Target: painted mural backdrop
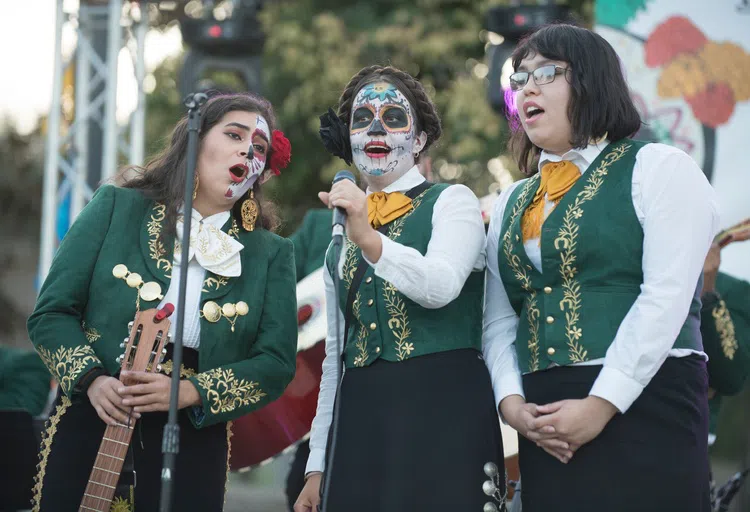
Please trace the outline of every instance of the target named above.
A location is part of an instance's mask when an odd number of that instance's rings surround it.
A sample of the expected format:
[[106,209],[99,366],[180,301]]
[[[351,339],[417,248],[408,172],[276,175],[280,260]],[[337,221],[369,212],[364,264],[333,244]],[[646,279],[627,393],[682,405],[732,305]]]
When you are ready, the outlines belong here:
[[[612,44],[620,56],[636,103],[646,124],[636,138],[663,142],[681,148],[693,157],[703,169],[718,193],[723,228],[750,216],[750,0],[596,0],[596,30]],[[722,270],[750,281],[750,241],[728,246],[722,253],[723,259]]]

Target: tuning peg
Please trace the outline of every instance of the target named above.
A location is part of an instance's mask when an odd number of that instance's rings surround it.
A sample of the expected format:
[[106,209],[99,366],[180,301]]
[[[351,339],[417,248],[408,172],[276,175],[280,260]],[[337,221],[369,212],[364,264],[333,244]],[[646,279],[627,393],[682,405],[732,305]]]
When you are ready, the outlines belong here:
[[157,367],[156,366],[158,372],[161,372],[162,370],[162,365],[160,364],[158,364]]
[[128,324],[128,329],[129,331],[132,330],[133,324],[134,326],[134,321],[130,321]]
[[172,337],[170,333],[168,333],[167,336],[167,343],[170,343],[172,341]]
[[116,362],[119,364],[121,364],[121,363],[124,358],[124,353],[116,358]]
[[166,355],[167,353],[167,349],[165,348],[163,348],[161,352],[162,355]]

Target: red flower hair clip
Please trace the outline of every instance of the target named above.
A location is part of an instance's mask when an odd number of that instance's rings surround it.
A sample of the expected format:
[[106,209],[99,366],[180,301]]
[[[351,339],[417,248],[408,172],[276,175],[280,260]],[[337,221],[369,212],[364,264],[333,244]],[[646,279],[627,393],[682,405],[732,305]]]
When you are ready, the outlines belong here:
[[272,139],[271,146],[272,150],[268,166],[276,176],[280,175],[281,170],[287,167],[290,162],[291,156],[291,146],[290,142],[280,130],[274,130],[272,134]]

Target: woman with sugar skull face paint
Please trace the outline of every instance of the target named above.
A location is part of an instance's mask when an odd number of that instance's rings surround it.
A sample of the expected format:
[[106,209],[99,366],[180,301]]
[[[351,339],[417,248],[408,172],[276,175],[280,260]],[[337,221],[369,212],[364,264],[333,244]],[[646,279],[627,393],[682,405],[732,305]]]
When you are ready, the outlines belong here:
[[707,440],[707,372],[700,332],[700,276],[718,221],[714,191],[692,158],[674,147],[631,140],[642,124],[628,90],[617,54],[605,39],[589,30],[568,25],[545,26],[519,43],[512,56],[511,88],[515,91],[518,127],[510,143],[520,167],[529,177],[507,188],[496,203],[488,233],[484,341],[502,417],[518,431],[523,512],[571,511],[580,512],[673,511],[706,512],[710,509]]
[[[406,73],[391,67],[371,66],[354,75],[340,98],[338,116],[331,111],[321,118],[321,135],[328,151],[357,166],[367,191],[344,179],[318,195],[327,206],[345,208],[348,215],[342,261],[334,261],[329,250],[324,275],[328,313],[328,335],[316,418],[312,427],[305,487],[293,508],[297,512],[317,510],[323,478],[330,479],[330,493],[325,504],[327,512],[389,512],[481,510],[491,502],[496,510],[503,510],[503,447],[490,378],[481,354],[481,322],[484,273],[484,227],[477,198],[466,186],[428,183],[420,174],[417,161],[441,134],[440,119],[420,83]],[[341,396],[336,396],[336,366],[342,359],[337,353],[334,272],[341,272],[339,295],[340,333],[345,333],[344,366]],[[334,400],[341,400],[338,433],[331,474],[326,472]],[[500,488],[494,497],[483,493],[486,463],[496,466]]]
[[[130,169],[119,176],[122,187],[103,185],[76,220],[60,246],[28,324],[30,337],[41,357],[60,384],[60,394],[43,444],[33,510],[79,510],[106,425],[136,425],[121,477],[106,472],[102,485],[117,486],[113,510],[155,510],[159,509],[162,431],[167,419],[171,373],[178,370],[182,377],[179,396],[180,449],[175,466],[173,503],[175,510],[219,511],[223,509],[231,421],[264,406],[280,396],[294,375],[296,358],[296,298],[292,242],[271,233],[277,223],[270,205],[260,199],[261,184],[285,168],[290,158],[289,142],[276,129],[272,107],[265,99],[251,94],[213,96],[202,108],[188,262],[181,262],[183,204],[187,151],[187,118],[178,121],[169,146],[141,169]],[[137,312],[177,302],[181,264],[187,264],[182,368],[173,368],[171,343],[157,372],[121,372],[126,385],[118,379],[120,344]],[[88,506],[105,509],[88,497]]]

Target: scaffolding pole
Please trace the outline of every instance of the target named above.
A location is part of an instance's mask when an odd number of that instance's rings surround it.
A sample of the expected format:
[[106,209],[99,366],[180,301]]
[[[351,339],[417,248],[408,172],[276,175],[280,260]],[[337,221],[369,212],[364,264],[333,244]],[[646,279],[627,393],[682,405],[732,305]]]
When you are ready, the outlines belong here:
[[[143,85],[145,74],[145,39],[148,28],[148,20],[146,7],[127,1],[129,8],[123,14],[123,0],[108,0],[105,4],[81,0],[80,5],[70,12],[63,8],[64,0],[56,0],[55,50],[51,105],[47,122],[39,267],[39,283],[44,282],[58,244],[58,214],[69,193],[70,200],[70,223],[93,196],[93,187],[89,184],[105,181],[114,175],[121,155],[131,164],[142,165],[144,156],[145,96]],[[138,94],[136,107],[129,120],[129,126],[119,127],[117,121],[117,97],[118,57],[121,49],[130,44],[133,58],[134,72]],[[74,118],[66,120],[63,115],[63,79],[66,68],[75,65]],[[94,40],[98,20],[106,20],[106,51],[103,59],[96,51]],[[90,137],[98,129],[104,137],[101,159],[92,160],[95,168],[101,162],[101,169],[92,168]],[[76,35],[75,47],[66,60],[62,39],[65,25],[74,27]],[[123,25],[131,25],[133,29],[124,33]],[[124,135],[130,135],[130,142],[126,141]],[[123,19],[135,15],[135,19]]]

